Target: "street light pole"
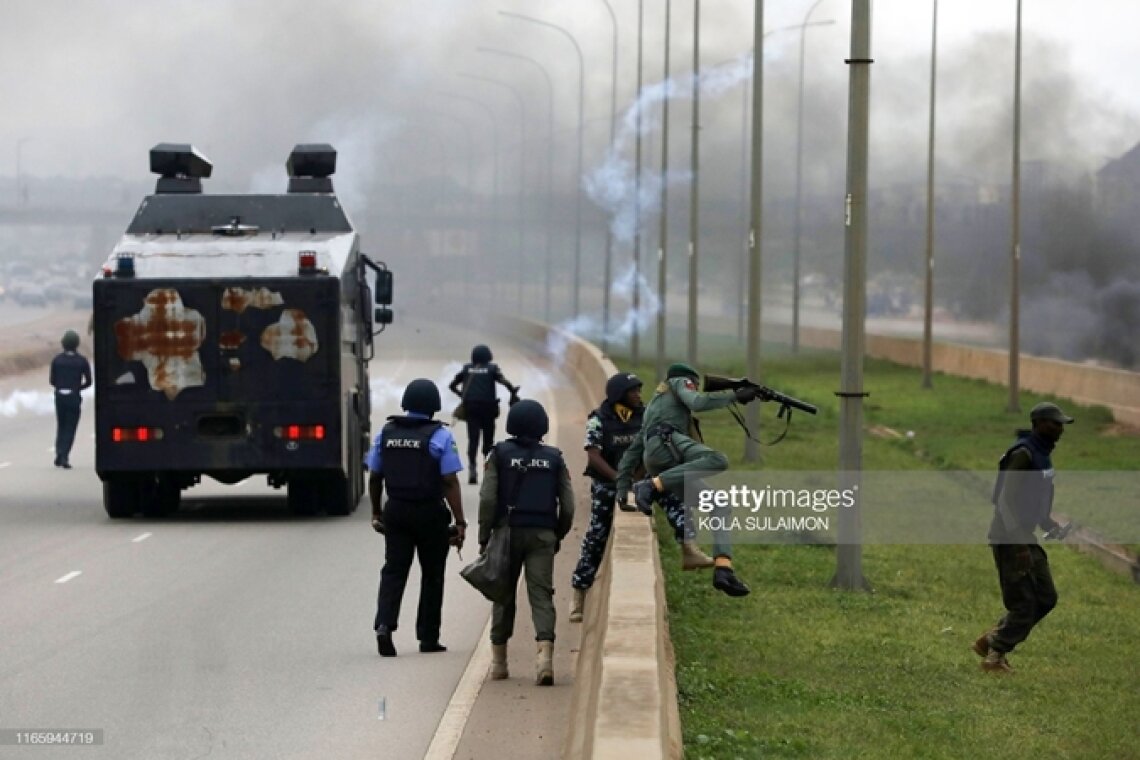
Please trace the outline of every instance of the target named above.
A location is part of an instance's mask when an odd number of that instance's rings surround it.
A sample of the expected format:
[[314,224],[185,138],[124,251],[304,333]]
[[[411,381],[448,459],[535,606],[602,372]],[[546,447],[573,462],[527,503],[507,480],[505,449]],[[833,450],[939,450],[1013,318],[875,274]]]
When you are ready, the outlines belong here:
[[525,230],[527,216],[524,209],[524,200],[526,176],[526,111],[525,102],[518,90],[508,83],[489,77],[459,72],[459,76],[488,83],[507,90],[514,98],[519,107],[520,117],[519,126],[520,140],[519,185],[517,191],[518,232],[517,245],[517,267],[518,271],[517,308],[522,312],[523,273],[525,269]]
[[1011,289],[1009,355],[1009,397],[1007,411],[1014,412],[1019,411],[1019,289],[1020,245],[1020,149],[1022,26],[1022,0],[1017,0],[1015,47],[1013,137],[1011,195]]
[[[610,287],[612,275],[612,259],[613,235],[611,226],[607,223],[606,230],[605,251],[602,287],[602,329],[601,346],[603,353],[608,353],[608,341],[610,321]],[[610,117],[610,149],[612,150],[616,137],[616,90],[618,63],[618,28],[616,16],[608,0],[601,0],[609,12],[612,28],[611,102]]]
[[[657,316],[656,339],[657,343],[656,360],[656,374],[659,379],[666,376],[666,364],[667,244],[668,218],[668,185],[667,181],[669,138],[669,100],[667,96],[662,103],[662,148],[661,171],[661,208],[659,225],[658,276],[658,292],[659,306]],[[665,0],[665,34],[663,81],[667,83],[670,77],[671,0]]]
[[499,125],[493,110],[483,102],[464,95],[445,92],[439,92],[441,97],[464,101],[474,105],[483,111],[489,118],[492,128],[492,210],[491,231],[492,249],[497,251],[499,240],[499,206],[500,182]]
[[643,10],[644,0],[638,0],[637,72],[637,82],[635,94],[635,158],[634,239],[633,244],[634,278],[631,297],[632,317],[631,344],[631,363],[635,366],[639,363],[640,303],[641,264],[640,253],[641,229],[641,201],[640,197],[642,158],[642,106],[641,102],[643,81],[643,25],[644,15]]
[[797,115],[795,226],[793,237],[793,299],[792,352],[798,354],[799,344],[800,296],[800,282],[802,219],[803,110],[805,67],[806,33],[812,14],[823,0],[817,0],[809,9],[800,27],[799,73]]
[[26,201],[26,196],[22,191],[22,149],[24,144],[32,139],[29,137],[20,137],[16,143],[16,166],[15,183],[16,205],[23,205]]
[[561,33],[573,46],[577,55],[578,65],[578,106],[576,163],[574,183],[576,216],[575,236],[574,271],[572,290],[572,317],[577,318],[580,310],[581,248],[582,218],[582,194],[581,189],[582,177],[584,127],[584,58],[580,47],[574,35],[565,28],[547,21],[524,15],[506,11],[498,11],[502,15],[515,18],[553,29]]
[[687,358],[691,366],[697,365],[698,284],[699,210],[699,179],[700,57],[700,0],[694,0],[693,59],[692,111],[691,140],[691,171],[689,269],[688,298]]
[[932,325],[934,246],[934,176],[936,93],[937,35],[938,7],[938,0],[933,0],[930,81],[929,130],[928,145],[927,170],[926,247],[926,256],[924,302],[923,364],[922,387],[928,389],[932,387]]
[[[764,0],[756,0],[754,15],[754,36],[752,88],[752,114],[750,180],[750,213],[748,243],[749,255],[747,334],[746,356],[748,376],[756,382],[761,380],[760,352],[761,338],[762,214],[763,160],[763,76]],[[746,423],[750,430],[758,431],[760,419],[758,405],[754,403],[745,406]],[[746,436],[744,458],[746,462],[757,462],[759,458],[758,446],[753,436]]]
[[528,56],[500,49],[485,47],[478,47],[480,52],[498,55],[528,62],[539,70],[546,82],[548,93],[548,140],[546,164],[547,184],[545,246],[544,320],[549,324],[551,317],[551,293],[552,271],[553,177],[554,132],[553,123],[553,83],[548,71],[540,62]]

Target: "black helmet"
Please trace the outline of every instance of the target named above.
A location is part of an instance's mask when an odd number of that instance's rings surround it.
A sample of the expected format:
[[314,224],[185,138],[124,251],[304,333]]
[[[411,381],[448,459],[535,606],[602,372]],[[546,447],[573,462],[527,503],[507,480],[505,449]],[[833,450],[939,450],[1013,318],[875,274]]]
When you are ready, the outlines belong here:
[[69,351],[73,351],[77,349],[80,343],[79,335],[73,330],[67,330],[63,335],[61,339],[61,344],[64,349]]
[[511,406],[507,416],[506,427],[508,434],[518,437],[537,440],[546,435],[549,429],[549,420],[544,408],[539,402],[531,399],[524,399]]
[[609,403],[613,404],[621,401],[629,390],[643,386],[642,382],[634,373],[618,373],[609,378],[605,387],[606,398]]
[[434,382],[425,378],[417,378],[410,382],[405,389],[401,402],[401,407],[405,410],[430,415],[441,410],[441,398],[438,388]]
[[493,358],[492,353],[489,347],[480,343],[472,349],[471,356],[471,362],[474,364],[486,364],[492,361]]

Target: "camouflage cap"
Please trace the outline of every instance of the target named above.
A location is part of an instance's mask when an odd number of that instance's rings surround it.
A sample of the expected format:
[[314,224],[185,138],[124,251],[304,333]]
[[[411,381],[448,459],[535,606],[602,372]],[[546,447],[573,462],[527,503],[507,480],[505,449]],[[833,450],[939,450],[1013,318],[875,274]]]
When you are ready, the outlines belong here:
[[1066,415],[1057,404],[1050,402],[1041,402],[1033,407],[1030,413],[1031,422],[1040,419],[1051,420],[1063,424],[1069,424],[1074,422],[1074,418]]

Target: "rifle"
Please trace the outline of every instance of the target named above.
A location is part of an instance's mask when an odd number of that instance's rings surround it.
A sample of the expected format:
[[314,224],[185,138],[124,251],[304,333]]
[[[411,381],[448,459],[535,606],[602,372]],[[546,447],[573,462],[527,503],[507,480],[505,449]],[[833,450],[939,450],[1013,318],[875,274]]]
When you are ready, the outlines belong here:
[[[730,378],[708,374],[704,375],[703,390],[707,392],[727,390],[750,389],[754,391],[758,400],[778,403],[780,407],[776,417],[785,419],[785,429],[776,438],[764,445],[773,445],[784,438],[790,427],[791,413],[794,408],[813,415],[817,414],[818,410],[816,406],[766,386],[754,382],[747,378]],[[741,414],[734,407],[729,410],[737,422],[751,440],[761,443],[748,428]]]

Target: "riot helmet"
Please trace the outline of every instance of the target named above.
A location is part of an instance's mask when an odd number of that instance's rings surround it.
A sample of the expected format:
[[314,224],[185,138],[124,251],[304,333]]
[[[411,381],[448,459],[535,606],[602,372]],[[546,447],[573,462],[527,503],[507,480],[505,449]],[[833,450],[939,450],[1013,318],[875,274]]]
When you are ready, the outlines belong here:
[[531,399],[523,399],[511,407],[507,415],[506,428],[508,434],[521,438],[538,440],[547,434],[549,427],[549,420],[544,408],[539,402]]
[[480,343],[472,349],[471,356],[471,362],[477,365],[490,363],[493,359],[492,353],[489,347]]
[[441,398],[438,388],[434,382],[425,378],[417,378],[410,382],[405,389],[401,402],[401,407],[407,411],[431,415],[441,410]]
[[67,330],[63,335],[61,339],[62,348],[68,351],[75,351],[78,347],[80,343],[79,335],[73,330]]
[[609,378],[605,387],[606,399],[611,405],[620,402],[630,390],[640,387],[644,384],[634,373],[618,373]]

